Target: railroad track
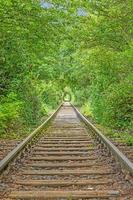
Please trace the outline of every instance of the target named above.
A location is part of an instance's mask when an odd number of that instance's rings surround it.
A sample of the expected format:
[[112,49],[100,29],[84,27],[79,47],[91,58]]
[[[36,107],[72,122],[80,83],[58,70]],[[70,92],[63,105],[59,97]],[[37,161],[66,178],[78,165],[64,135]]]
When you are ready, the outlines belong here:
[[[41,136],[35,143],[30,145],[30,152],[25,151],[23,154],[27,154],[20,166],[13,174],[10,172],[9,176],[5,183],[2,193],[1,199],[5,200],[18,199],[30,200],[39,199],[99,199],[117,199],[121,200],[132,199],[133,192],[132,190],[132,186],[129,181],[124,179],[120,171],[115,162],[109,162],[112,158],[102,153],[105,149],[110,152],[115,157],[126,172],[131,175],[130,180],[131,182],[133,166],[131,162],[116,148],[99,132],[96,134],[97,130],[77,111],[75,107],[68,103],[64,103],[59,109],[53,117],[54,118],[45,132],[43,130],[45,123],[34,132],[21,144],[3,160],[0,166],[1,172],[4,172],[6,166],[9,165],[13,158],[17,158],[18,153],[20,154],[34,137],[38,138],[38,132],[42,132]],[[89,131],[85,124],[85,123],[89,126]],[[50,118],[47,122],[49,122]],[[16,167],[17,163],[15,163]]]

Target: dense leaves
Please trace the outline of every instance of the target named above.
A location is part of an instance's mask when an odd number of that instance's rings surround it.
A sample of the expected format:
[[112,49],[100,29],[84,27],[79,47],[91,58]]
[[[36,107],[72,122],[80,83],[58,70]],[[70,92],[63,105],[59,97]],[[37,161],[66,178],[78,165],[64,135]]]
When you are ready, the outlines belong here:
[[72,100],[85,110],[85,114],[90,114],[100,123],[106,126],[117,128],[129,129],[132,127],[133,93],[133,77],[132,54],[133,50],[132,31],[132,17],[133,9],[131,0],[125,1],[106,0],[94,1],[59,1],[55,0],[51,1],[23,0],[1,0],[0,7],[0,21],[1,31],[0,40],[1,44],[0,53],[0,77],[1,81],[0,86],[1,100],[0,113],[0,129],[2,133],[18,132],[18,128],[14,129],[16,123],[20,130],[20,126],[30,127],[40,122],[40,119],[49,112],[49,110],[54,109],[61,100],[64,92],[68,92],[72,94]]

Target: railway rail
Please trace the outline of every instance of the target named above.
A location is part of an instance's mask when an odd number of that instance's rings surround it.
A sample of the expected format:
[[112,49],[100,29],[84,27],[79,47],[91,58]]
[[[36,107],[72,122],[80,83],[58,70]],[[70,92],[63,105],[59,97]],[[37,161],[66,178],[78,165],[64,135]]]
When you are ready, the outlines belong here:
[[[50,117],[2,160],[0,164],[1,180],[1,185],[5,184],[1,193],[1,199],[5,200],[18,199],[62,199],[60,200],[69,199],[112,199],[125,200],[133,199],[132,174],[133,176],[133,163],[125,156],[101,133],[70,103],[63,103],[51,117]],[[128,181],[125,177],[121,170],[122,168],[128,177]],[[14,167],[14,171],[12,171],[12,167]]]

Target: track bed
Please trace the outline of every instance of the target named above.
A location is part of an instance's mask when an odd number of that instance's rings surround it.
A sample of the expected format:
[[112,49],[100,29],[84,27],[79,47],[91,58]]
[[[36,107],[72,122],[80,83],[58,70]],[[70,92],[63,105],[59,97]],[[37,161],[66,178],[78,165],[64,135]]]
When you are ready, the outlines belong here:
[[67,199],[92,199],[96,200],[103,199],[116,199],[121,200],[132,199],[132,189],[129,183],[122,178],[120,173],[113,163],[109,162],[110,158],[102,154],[102,151],[98,149],[98,146],[91,134],[89,134],[84,124],[80,121],[72,107],[66,103],[61,108],[52,122],[45,137],[45,133],[37,143],[37,144],[33,146],[32,151],[14,175],[11,175],[11,182],[7,184],[6,193],[3,192],[3,199],[13,200],[14,199],[32,200],[37,199],[58,199],[62,200]]

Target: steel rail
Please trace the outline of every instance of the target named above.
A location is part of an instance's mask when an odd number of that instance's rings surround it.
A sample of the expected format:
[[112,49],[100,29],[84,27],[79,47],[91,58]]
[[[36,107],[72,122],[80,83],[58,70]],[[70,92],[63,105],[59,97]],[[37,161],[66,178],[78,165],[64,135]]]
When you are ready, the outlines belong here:
[[62,102],[60,105],[54,113],[46,120],[37,128],[28,136],[19,144],[5,156],[0,162],[0,173],[2,173],[2,172],[8,165],[11,161],[15,159],[17,155],[21,152],[32,139],[50,122],[57,113],[59,109],[60,109],[63,104]]
[[99,138],[101,143],[102,143],[108,148],[111,153],[116,159],[120,164],[123,169],[124,169],[132,175],[133,175],[133,164],[120,150],[101,133],[89,120],[85,118],[73,104],[71,104],[74,109],[81,120],[90,128],[92,129],[90,130],[94,131],[94,134]]

